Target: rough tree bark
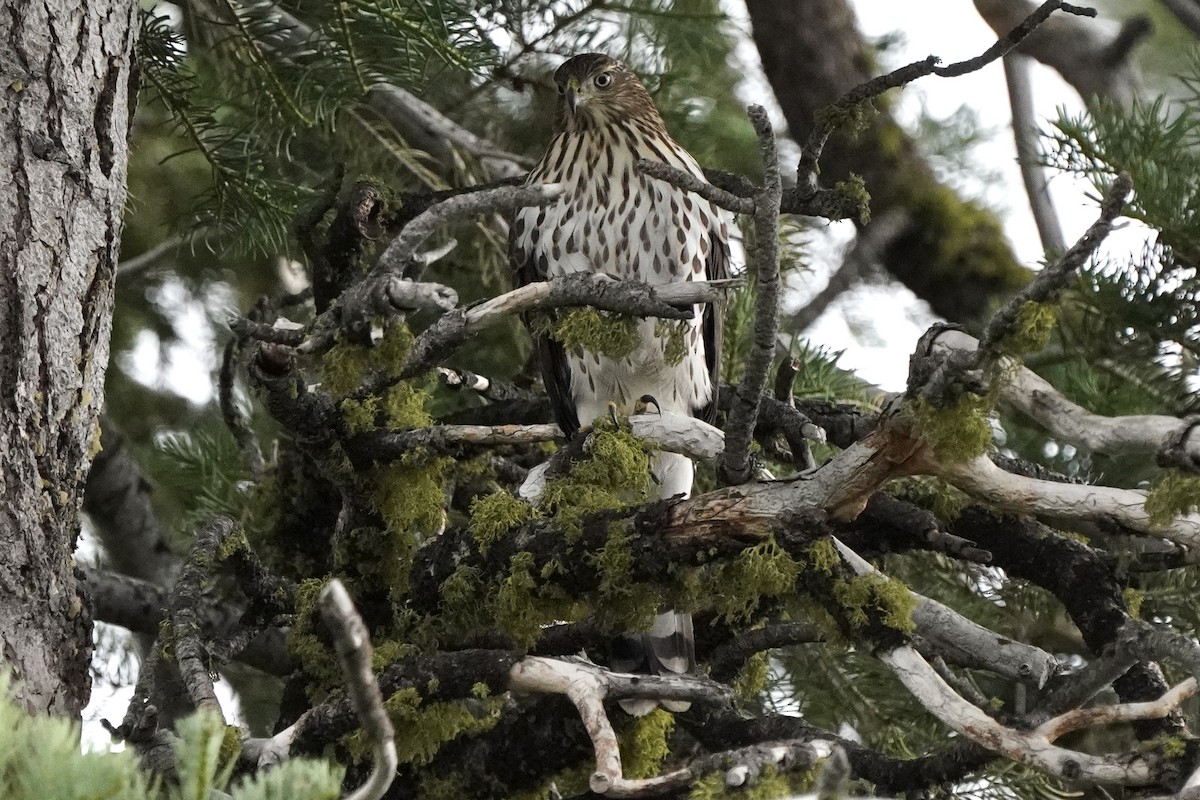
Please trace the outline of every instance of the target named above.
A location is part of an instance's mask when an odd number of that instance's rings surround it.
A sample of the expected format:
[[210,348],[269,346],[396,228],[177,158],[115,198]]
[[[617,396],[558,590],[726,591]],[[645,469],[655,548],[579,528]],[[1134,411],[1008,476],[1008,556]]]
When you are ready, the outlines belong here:
[[88,468],[99,442],[98,419],[109,352],[114,276],[126,187],[127,135],[135,88],[130,56],[137,33],[137,4],[122,0],[0,0],[0,164],[3,170],[0,195],[0,553],[0,657],[22,684],[20,699],[30,711],[77,716],[88,699],[91,617],[73,572],[72,554],[79,529],[79,510]]

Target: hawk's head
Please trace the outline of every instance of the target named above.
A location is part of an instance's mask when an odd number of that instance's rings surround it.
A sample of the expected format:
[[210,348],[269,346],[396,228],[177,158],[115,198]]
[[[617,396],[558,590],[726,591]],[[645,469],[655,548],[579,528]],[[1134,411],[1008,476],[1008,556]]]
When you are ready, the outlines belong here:
[[648,93],[635,74],[620,61],[599,53],[589,53],[573,57],[562,64],[556,72],[554,78],[562,101],[559,115],[560,127],[568,131],[583,130],[637,117],[647,118],[662,123]]

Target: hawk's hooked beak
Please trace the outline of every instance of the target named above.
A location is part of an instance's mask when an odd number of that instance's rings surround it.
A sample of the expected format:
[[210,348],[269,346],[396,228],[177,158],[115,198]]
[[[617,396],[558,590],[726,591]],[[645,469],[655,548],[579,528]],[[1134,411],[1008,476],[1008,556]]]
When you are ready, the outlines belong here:
[[581,87],[580,82],[576,79],[572,78],[567,83],[565,91],[565,96],[568,107],[572,115],[576,115],[582,103],[579,93]]

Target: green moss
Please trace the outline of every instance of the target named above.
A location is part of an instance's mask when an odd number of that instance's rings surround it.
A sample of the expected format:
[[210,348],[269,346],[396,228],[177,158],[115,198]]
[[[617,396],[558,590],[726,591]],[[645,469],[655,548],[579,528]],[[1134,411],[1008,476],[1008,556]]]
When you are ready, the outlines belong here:
[[499,491],[492,494],[474,499],[470,507],[470,521],[468,527],[479,545],[481,553],[485,553],[492,543],[510,530],[530,520],[533,516],[533,510],[531,506],[507,491]]
[[339,406],[348,431],[353,434],[361,433],[373,429],[378,426],[379,408],[379,398],[372,396],[359,401],[351,398],[344,399]]
[[725,785],[724,772],[711,773],[693,782],[689,796],[689,800],[753,800],[777,800],[797,794],[811,787],[814,771],[810,770],[796,773],[782,773],[772,766],[766,766],[750,786],[731,788]]
[[889,488],[895,497],[912,503],[930,511],[942,521],[955,521],[970,501],[969,497],[960,490],[938,479],[924,476],[913,476],[895,479],[889,484]]
[[324,700],[333,689],[341,684],[343,680],[340,662],[333,648],[325,642],[319,632],[318,599],[328,580],[314,578],[301,581],[295,589],[295,610],[294,621],[288,630],[287,643],[289,653],[306,676],[305,689],[310,700],[315,703]]
[[1020,308],[1012,330],[1002,343],[1005,352],[1014,355],[1040,351],[1047,346],[1058,320],[1058,310],[1056,306],[1027,300]]
[[760,651],[751,656],[743,665],[739,671],[732,685],[735,697],[744,703],[748,703],[760,695],[766,690],[769,673],[769,657],[767,651]]
[[714,573],[712,584],[724,588],[714,599],[714,610],[725,620],[733,624],[750,622],[763,597],[786,595],[794,591],[795,583],[802,569],[773,538],[769,538],[760,544],[744,550],[735,558],[710,568]]
[[478,568],[465,564],[460,564],[450,576],[441,584],[438,623],[443,630],[448,632],[465,631],[484,623],[486,606],[480,599],[487,596],[487,591]]
[[429,394],[411,382],[400,382],[389,388],[383,395],[382,404],[384,423],[387,427],[395,429],[412,429],[432,426],[435,421],[427,409]]
[[688,335],[690,331],[690,323],[686,320],[667,320],[661,319],[656,322],[654,334],[664,341],[664,360],[669,365],[677,365],[682,362],[687,353]]
[[[444,524],[445,491],[444,486],[444,472],[453,462],[447,458],[437,458],[415,467],[400,460],[379,468],[371,475],[374,486],[372,496],[373,504],[387,526],[388,535],[384,537],[375,536],[373,541],[363,542],[369,552],[356,552],[350,565],[362,568],[361,557],[377,557],[393,587],[402,592],[407,591],[409,566],[411,562],[411,554],[419,542],[441,530]],[[338,554],[343,559],[347,554]]]
[[914,179],[907,207],[914,220],[913,230],[922,232],[921,240],[911,243],[917,251],[927,250],[930,255],[931,281],[940,280],[942,275],[961,283],[965,274],[996,285],[997,289],[1005,287],[1017,288],[1028,281],[1030,273],[1016,264],[999,221],[994,214],[972,203],[963,201],[953,189],[928,179]]
[[662,602],[661,596],[649,587],[634,583],[632,576],[634,557],[630,544],[631,536],[622,523],[616,522],[610,524],[605,544],[600,552],[591,557],[593,564],[601,577],[595,609],[598,622],[612,629],[645,630],[649,628]]
[[491,695],[491,691],[488,685],[482,682],[476,682],[472,688],[472,696],[478,699],[486,699]]
[[1200,505],[1200,477],[1189,476],[1174,472],[1166,472],[1154,482],[1147,496],[1144,506],[1152,524],[1162,526],[1168,525],[1177,517],[1193,513]]
[[[445,743],[463,735],[472,735],[493,728],[499,717],[498,701],[486,702],[482,715],[476,715],[462,702],[439,702],[425,703],[416,688],[408,687],[395,693],[383,702],[394,728],[397,753],[400,763],[419,766],[429,763]],[[352,755],[359,759],[367,757],[370,746],[361,730],[347,736],[345,742]]]
[[634,718],[619,738],[623,774],[626,778],[635,779],[649,778],[659,774],[662,765],[670,751],[669,740],[675,724],[675,716],[661,708],[657,708],[645,716]]
[[553,621],[576,616],[571,610],[569,601],[550,587],[546,587],[533,575],[534,564],[533,554],[521,551],[512,557],[508,575],[498,588],[491,600],[492,617],[499,628],[511,637],[518,648],[527,649],[537,640],[543,626]]
[[566,533],[568,542],[574,541],[580,532],[585,518],[601,511],[614,511],[650,500],[650,482],[649,473],[651,452],[642,440],[605,418],[597,419],[591,434],[588,457],[573,464],[566,476],[548,481],[540,502],[542,507],[554,516],[559,528]]
[[822,538],[809,546],[806,550],[805,568],[813,570],[826,575],[832,575],[834,571],[841,563],[841,557],[832,541],[827,538]]
[[222,541],[217,550],[217,561],[223,562],[235,555],[242,552],[250,552],[251,549],[245,532],[242,527],[238,526]]
[[1161,752],[1167,758],[1181,758],[1187,754],[1187,746],[1185,740],[1180,737],[1163,734],[1146,741],[1142,745],[1142,749]]
[[917,434],[931,447],[940,458],[952,463],[966,462],[986,453],[992,442],[992,428],[988,418],[992,408],[992,398],[964,392],[952,405],[945,408],[938,408],[919,398],[908,404],[907,409],[914,421]]
[[321,361],[322,387],[335,397],[343,397],[351,393],[361,386],[368,372],[370,361],[370,349],[342,341],[338,341],[326,352]]
[[218,774],[222,774],[226,769],[230,769],[242,752],[242,732],[237,726],[225,725],[218,754],[218,763],[221,765],[218,770]]
[[835,189],[858,209],[857,221],[863,225],[867,224],[871,219],[870,206],[871,198],[863,178],[856,174],[852,174],[846,179],[835,183]]
[[558,320],[551,325],[551,334],[569,351],[578,348],[614,359],[621,359],[633,352],[640,343],[637,319],[613,314],[588,307],[571,309],[560,315]]
[[1123,598],[1129,610],[1129,614],[1134,617],[1139,617],[1142,606],[1146,597],[1146,592],[1141,590],[1130,587],[1125,587],[1122,592]]
[[916,606],[916,598],[903,583],[875,573],[869,573],[846,580],[839,580],[834,582],[834,597],[843,610],[849,623],[856,628],[864,627],[869,621],[873,613],[878,615],[884,625],[909,634],[916,628],[911,615]]

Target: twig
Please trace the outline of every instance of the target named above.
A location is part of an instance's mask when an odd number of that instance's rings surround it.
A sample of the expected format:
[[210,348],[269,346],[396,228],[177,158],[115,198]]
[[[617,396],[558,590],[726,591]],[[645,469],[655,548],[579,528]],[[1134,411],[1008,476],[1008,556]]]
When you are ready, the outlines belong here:
[[119,262],[116,269],[116,273],[119,279],[127,279],[136,273],[149,267],[153,266],[169,254],[179,249],[185,242],[187,237],[183,235],[173,235],[138,255]]
[[1012,331],[1021,310],[1029,302],[1043,303],[1055,301],[1061,291],[1065,289],[1072,276],[1097,249],[1112,230],[1113,223],[1120,214],[1133,187],[1128,173],[1122,172],[1114,180],[1105,195],[1099,217],[1070,249],[1054,262],[1041,270],[1028,285],[1009,300],[990,320],[976,352],[974,368],[992,363],[1000,357],[1002,344]]
[[1034,113],[1032,87],[1029,75],[1028,57],[1012,51],[1004,56],[1003,63],[1012,117],[1011,125],[1016,148],[1018,165],[1044,253],[1057,255],[1065,252],[1066,246],[1060,222],[1049,193],[1045,169],[1040,165],[1037,145],[1038,131]]
[[213,688],[208,655],[200,639],[201,621],[199,611],[203,604],[202,587],[211,576],[209,570],[215,562],[217,552],[222,542],[237,529],[237,524],[227,516],[216,516],[196,533],[190,555],[183,565],[169,600],[169,609],[173,649],[183,682],[194,707],[222,713]]
[[944,77],[953,77],[977,70],[1004,55],[1015,47],[1053,13],[1058,10],[1081,16],[1096,16],[1094,9],[1078,7],[1058,0],[1047,0],[1019,25],[977,57],[942,67],[938,66],[940,60],[935,56],[907,65],[854,88],[825,111],[805,142],[797,171],[797,188],[801,201],[818,193],[817,177],[819,173],[818,163],[831,134],[860,104],[892,89],[932,74]]
[[380,800],[394,779],[398,761],[392,724],[384,708],[382,694],[372,669],[372,648],[366,627],[340,580],[334,578],[322,590],[319,601],[322,616],[332,635],[334,648],[339,656],[347,683],[347,692],[364,731],[372,746],[374,764],[370,775],[365,783],[348,796],[345,800]]
[[782,192],[774,134],[765,109],[760,106],[750,106],[748,113],[757,134],[764,175],[764,185],[754,199],[754,214],[755,242],[753,260],[756,278],[755,319],[751,349],[726,428],[726,447],[718,467],[718,474],[725,483],[742,483],[750,479],[752,470],[749,452],[761,400],[768,378],[775,351],[779,322],[779,290],[778,237],[779,211]]
[[708,661],[712,678],[722,681],[732,680],[741,666],[752,656],[762,651],[794,645],[827,641],[827,634],[817,626],[803,622],[771,624],[744,632],[723,643],[710,654]]

